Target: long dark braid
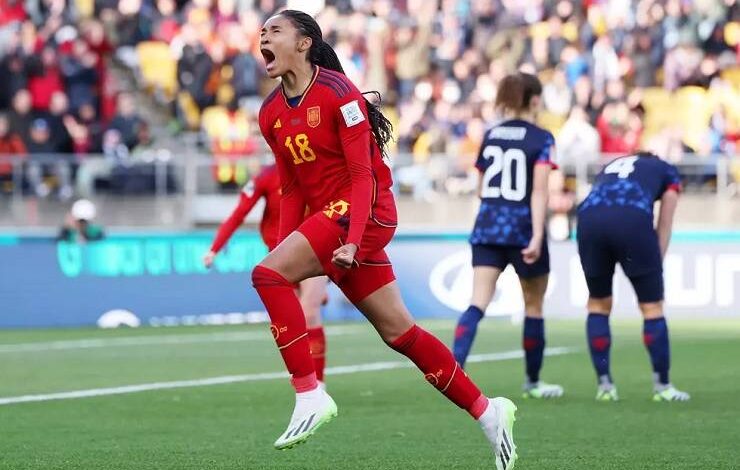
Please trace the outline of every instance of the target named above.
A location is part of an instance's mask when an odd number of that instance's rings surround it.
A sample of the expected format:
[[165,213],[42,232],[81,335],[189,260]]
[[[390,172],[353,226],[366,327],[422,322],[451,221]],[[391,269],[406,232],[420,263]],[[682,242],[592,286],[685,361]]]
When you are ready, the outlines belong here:
[[[295,10],[284,10],[278,14],[289,19],[300,34],[312,39],[312,44],[309,50],[308,59],[312,64],[344,74],[343,68],[333,48],[323,40],[323,34],[318,24],[313,17],[303,12]],[[393,128],[391,123],[382,113],[379,106],[364,98],[374,138],[382,154],[386,156],[388,143],[393,139],[392,134]],[[369,92],[376,95],[379,103],[380,97],[379,92]]]

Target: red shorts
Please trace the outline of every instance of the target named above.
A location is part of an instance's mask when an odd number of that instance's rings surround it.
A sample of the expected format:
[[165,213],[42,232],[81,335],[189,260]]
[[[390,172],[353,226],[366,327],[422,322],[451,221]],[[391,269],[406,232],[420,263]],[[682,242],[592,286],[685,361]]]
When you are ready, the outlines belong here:
[[325,273],[343,292],[353,304],[362,300],[380,288],[395,280],[391,262],[383,249],[391,240],[395,232],[395,227],[380,226],[372,222],[367,225],[358,251],[354,259],[359,264],[349,269],[341,268],[332,263],[333,252],[344,244],[349,231],[336,221],[329,218],[322,212],[317,212],[305,220],[297,230],[308,239],[313,250],[323,267]]

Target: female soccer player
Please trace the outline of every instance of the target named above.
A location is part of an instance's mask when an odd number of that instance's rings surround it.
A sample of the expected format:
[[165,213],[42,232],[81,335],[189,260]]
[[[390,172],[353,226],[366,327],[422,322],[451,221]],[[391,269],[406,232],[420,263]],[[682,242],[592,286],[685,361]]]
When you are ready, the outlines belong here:
[[[217,254],[228,241],[241,224],[260,198],[265,198],[265,206],[259,228],[260,233],[264,242],[270,251],[277,245],[280,201],[280,181],[275,165],[264,166],[258,175],[247,183],[240,194],[239,202],[228,218],[220,226],[210,249],[204,256],[203,262],[206,268],[210,268]],[[318,382],[323,386],[325,365],[326,343],[324,331],[321,320],[321,306],[327,298],[326,286],[327,280],[325,275],[304,280],[299,286],[300,303],[306,319],[309,344]]]
[[[663,311],[664,288],[661,265],[671,237],[673,219],[681,186],[679,175],[676,167],[649,153],[639,153],[618,158],[607,164],[598,176],[590,193],[578,208],[578,249],[589,292],[587,327],[588,343],[598,382],[596,399],[602,401],[615,401],[619,398],[610,373],[610,356],[611,338],[609,321],[612,305],[612,286],[615,263],[619,263],[633,285],[644,320],[643,339],[651,360],[654,374],[653,401],[686,401],[690,399],[689,394],[676,389],[669,381],[670,356],[668,330]],[[653,225],[653,204],[660,200],[660,209],[656,229]]]
[[[322,32],[313,17],[299,11],[287,10],[268,19],[261,30],[261,50],[269,77],[281,79],[281,85],[264,101],[259,118],[261,131],[276,157],[282,190],[279,245],[253,270],[253,283],[271,316],[271,329],[296,391],[296,405],[288,427],[275,443],[277,449],[289,448],[303,441],[338,413],[336,405],[330,396],[318,386],[310,357],[305,322],[292,287],[294,283],[324,273],[338,285],[352,303],[364,314],[389,346],[410,358],[425,375],[426,379],[449,399],[477,419],[494,449],[498,469],[512,469],[516,456],[512,433],[515,405],[505,398],[487,399],[455,361],[450,351],[436,338],[416,325],[402,301],[390,262],[384,250],[396,230],[396,209],[391,190],[391,174],[382,157],[391,131],[389,123],[375,106],[367,102],[345,75],[334,51],[322,38]],[[303,210],[307,204],[311,214],[304,220]]]
[[453,350],[457,361],[464,365],[477,332],[477,326],[492,299],[499,276],[509,264],[513,265],[519,277],[525,304],[525,315],[523,331],[523,346],[525,351],[526,373],[524,397],[539,398],[554,398],[563,395],[563,387],[539,381],[545,345],[543,311],[543,299],[547,287],[549,271],[549,255],[545,229],[545,219],[548,196],[548,178],[553,167],[554,141],[552,134],[533,124],[543,88],[535,75],[517,73],[505,77],[499,85],[495,105],[505,119],[487,132],[476,164],[481,173],[479,194],[481,199],[480,209],[470,239],[472,247],[473,289],[471,305],[461,316],[456,329]]

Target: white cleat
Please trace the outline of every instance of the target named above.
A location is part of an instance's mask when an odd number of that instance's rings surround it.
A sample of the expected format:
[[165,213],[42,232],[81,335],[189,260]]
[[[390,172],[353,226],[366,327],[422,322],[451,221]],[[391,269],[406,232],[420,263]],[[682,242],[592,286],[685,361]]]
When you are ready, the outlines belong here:
[[598,386],[597,393],[595,399],[601,402],[615,402],[619,400],[617,389],[613,384],[609,384],[605,383]]
[[658,402],[669,402],[673,401],[684,402],[689,401],[691,397],[689,393],[676,389],[671,383],[666,385],[659,385],[654,388],[653,401]]
[[518,457],[513,437],[513,426],[516,419],[515,414],[517,408],[512,401],[502,397],[489,399],[489,406],[479,419],[481,427],[492,446],[494,453],[496,468],[498,470],[509,470],[513,468]]
[[539,382],[533,383],[525,384],[524,389],[523,398],[547,399],[558,398],[562,397],[564,393],[564,390],[562,386],[554,384],[550,384],[540,381]]
[[304,442],[315,433],[317,429],[337,416],[337,406],[331,397],[320,387],[308,392],[296,394],[296,404],[289,424],[286,430],[274,443],[274,447],[279,450],[289,449]]

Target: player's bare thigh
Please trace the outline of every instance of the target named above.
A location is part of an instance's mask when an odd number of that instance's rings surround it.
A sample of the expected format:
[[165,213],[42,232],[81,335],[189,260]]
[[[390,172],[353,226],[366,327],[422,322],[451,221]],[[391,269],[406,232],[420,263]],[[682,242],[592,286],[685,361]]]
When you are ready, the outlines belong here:
[[525,315],[529,317],[538,318],[542,318],[543,314],[543,306],[544,298],[548,283],[549,274],[543,275],[531,278],[519,278],[525,305]]
[[486,310],[493,297],[498,279],[502,271],[500,268],[491,266],[473,266],[473,290],[471,300],[471,304],[482,311]]
[[322,266],[315,254],[309,242],[304,235],[296,230],[287,237],[258,264],[277,272],[290,282],[295,283],[324,274]]
[[328,281],[326,276],[319,276],[303,280],[300,284],[299,293],[299,299],[304,312],[308,328],[317,327],[321,325],[321,306],[325,299],[327,294],[327,283]]
[[414,326],[414,321],[410,313],[403,302],[397,282],[393,281],[380,288],[362,300],[355,304],[359,311],[366,317],[386,343],[391,343],[397,339]]

